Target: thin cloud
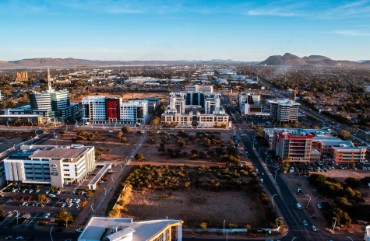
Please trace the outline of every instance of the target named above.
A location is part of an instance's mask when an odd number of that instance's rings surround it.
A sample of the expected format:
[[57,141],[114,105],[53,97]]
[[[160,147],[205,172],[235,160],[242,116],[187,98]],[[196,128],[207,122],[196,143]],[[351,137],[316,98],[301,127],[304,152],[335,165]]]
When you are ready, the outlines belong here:
[[258,8],[247,11],[247,15],[257,16],[260,15],[278,16],[282,17],[303,16],[307,16],[308,14],[300,9],[308,5],[305,3],[300,3],[284,5],[285,4],[283,3],[287,1],[280,1],[278,2],[271,3],[263,7]]
[[337,20],[335,19],[356,18],[364,18],[370,17],[370,1],[368,0],[363,0],[359,1],[350,3],[318,13],[316,18],[325,19],[330,19]]
[[339,30],[337,31],[333,31],[332,33],[341,35],[356,36],[370,36],[370,33],[362,32],[354,30]]

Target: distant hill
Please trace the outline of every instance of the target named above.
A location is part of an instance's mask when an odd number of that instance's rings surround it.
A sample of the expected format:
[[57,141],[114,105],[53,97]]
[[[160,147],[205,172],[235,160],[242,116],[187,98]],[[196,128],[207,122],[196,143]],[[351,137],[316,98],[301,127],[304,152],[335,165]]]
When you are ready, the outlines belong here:
[[335,66],[351,66],[355,67],[358,66],[367,65],[363,63],[370,62],[370,61],[366,61],[360,64],[355,62],[349,61],[339,61],[333,60],[327,57],[319,55],[309,55],[311,56],[301,58],[295,55],[289,54],[291,53],[287,53],[282,56],[280,55],[276,55],[268,57],[266,60],[258,64],[259,65],[285,65],[292,66],[313,65]]
[[370,65],[370,60],[366,60],[368,61],[364,61],[359,64],[361,65]]
[[176,65],[196,64],[200,63],[204,64],[211,63],[225,63],[229,62],[236,63],[247,63],[252,64],[252,62],[246,62],[234,61],[230,59],[226,60],[217,59],[207,60],[189,61],[183,60],[175,61],[108,61],[90,60],[70,58],[35,58],[31,59],[26,59],[14,61],[0,61],[0,69],[29,68],[64,68],[87,67],[112,66],[127,65]]

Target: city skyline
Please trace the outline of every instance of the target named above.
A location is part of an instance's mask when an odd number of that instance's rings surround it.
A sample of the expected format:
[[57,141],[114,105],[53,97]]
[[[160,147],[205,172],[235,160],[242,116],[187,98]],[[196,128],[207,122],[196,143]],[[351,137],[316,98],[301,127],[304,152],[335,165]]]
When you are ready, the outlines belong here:
[[120,60],[124,61],[141,60],[194,60],[231,59],[235,61],[262,61],[272,55],[282,55],[288,52],[299,56],[322,55],[338,60],[346,60],[359,61],[368,59],[370,31],[368,23],[370,16],[370,1],[365,0],[353,1],[247,1],[185,1],[108,1],[86,0],[57,2],[52,0],[34,1],[1,1],[0,9],[3,34],[0,40],[1,61],[11,61],[20,59],[49,57],[56,58],[73,58],[93,60]]

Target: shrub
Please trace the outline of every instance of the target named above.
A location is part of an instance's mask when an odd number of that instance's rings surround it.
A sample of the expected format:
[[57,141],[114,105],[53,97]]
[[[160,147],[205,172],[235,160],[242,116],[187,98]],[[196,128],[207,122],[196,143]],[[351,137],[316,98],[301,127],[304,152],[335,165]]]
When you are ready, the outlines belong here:
[[200,224],[200,226],[202,230],[206,230],[207,228],[207,223],[203,222]]
[[108,213],[109,218],[110,217],[117,217],[120,213],[121,212],[117,209],[114,209],[112,210]]
[[139,161],[140,161],[144,160],[144,156],[142,154],[138,153],[135,155],[135,159]]
[[228,225],[230,229],[235,229],[239,227],[235,224],[230,224],[232,223],[228,224]]
[[122,131],[128,133],[126,132],[130,132],[131,128],[128,126],[124,126],[122,129]]

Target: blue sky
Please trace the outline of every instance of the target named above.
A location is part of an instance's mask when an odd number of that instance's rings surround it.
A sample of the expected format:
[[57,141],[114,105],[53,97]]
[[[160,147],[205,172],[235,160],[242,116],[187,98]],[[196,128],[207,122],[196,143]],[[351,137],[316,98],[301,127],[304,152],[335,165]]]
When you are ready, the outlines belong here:
[[288,52],[301,57],[313,54],[324,55],[337,60],[370,60],[370,0],[356,0],[352,1],[336,0],[326,0],[297,1],[291,0],[273,1],[259,0],[243,1],[233,0],[216,1],[195,0],[185,1],[151,0],[147,1],[125,0],[0,0],[0,60],[15,60],[27,58],[45,57],[64,58],[69,57],[96,60],[194,60],[229,59],[247,61],[257,61],[266,59],[269,55],[280,55]]

